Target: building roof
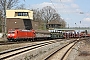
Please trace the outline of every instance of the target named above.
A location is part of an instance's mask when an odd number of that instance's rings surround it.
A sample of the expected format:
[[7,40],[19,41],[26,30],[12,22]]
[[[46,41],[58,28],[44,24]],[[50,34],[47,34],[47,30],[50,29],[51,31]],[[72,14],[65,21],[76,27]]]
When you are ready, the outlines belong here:
[[47,23],[49,24],[60,24],[60,21],[56,20],[52,20]]

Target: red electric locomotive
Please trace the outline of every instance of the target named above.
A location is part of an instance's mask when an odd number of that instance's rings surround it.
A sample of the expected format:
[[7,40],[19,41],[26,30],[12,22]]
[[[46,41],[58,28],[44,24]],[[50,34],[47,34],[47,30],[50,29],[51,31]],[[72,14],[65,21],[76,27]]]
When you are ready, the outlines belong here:
[[8,31],[7,38],[9,40],[14,40],[15,41],[23,39],[22,40],[28,39],[30,40],[34,38],[35,38],[35,31],[33,30],[22,30],[18,29],[12,30],[12,29]]

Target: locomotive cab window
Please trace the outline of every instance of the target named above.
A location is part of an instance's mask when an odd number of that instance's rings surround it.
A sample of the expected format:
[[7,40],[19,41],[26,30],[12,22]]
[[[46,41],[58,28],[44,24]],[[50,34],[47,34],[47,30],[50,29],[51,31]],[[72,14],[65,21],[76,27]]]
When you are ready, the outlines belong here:
[[14,34],[16,32],[9,32],[9,34]]

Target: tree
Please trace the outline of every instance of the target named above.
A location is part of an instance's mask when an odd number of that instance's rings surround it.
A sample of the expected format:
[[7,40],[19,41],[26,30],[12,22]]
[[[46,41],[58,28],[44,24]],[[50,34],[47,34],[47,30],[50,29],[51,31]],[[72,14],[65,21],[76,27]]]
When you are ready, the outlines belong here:
[[[48,22],[52,20],[56,20],[60,21],[60,24],[62,24],[62,27],[65,27],[66,23],[61,17],[60,19],[60,14],[59,14],[55,11],[56,10],[49,6],[45,6],[47,7],[43,7],[42,9],[33,9],[34,13],[34,17],[33,15],[34,21],[38,21],[40,25],[43,26],[47,25]],[[42,25],[42,24],[43,24],[44,25]]]
[[25,6],[25,4],[22,4],[18,6],[14,9],[26,9]]
[[[10,9],[16,6],[17,5],[19,0],[6,0],[6,5],[6,9]],[[5,1],[5,0],[0,0],[0,6],[2,10],[3,10],[5,6],[4,7]]]
[[42,20],[40,10],[36,9],[32,9],[33,13],[33,20],[36,21]]
[[[6,33],[6,9],[10,9],[15,6],[17,5],[19,0],[0,0],[0,10],[2,13],[1,14],[2,18],[1,23],[2,21],[2,32]],[[0,25],[0,27],[1,27],[1,26]]]
[[45,22],[45,19],[48,24],[48,21],[53,20],[55,19],[55,21],[57,16],[55,15],[58,15],[55,10],[56,9],[51,8],[53,7],[47,6],[45,8],[44,6],[41,10],[42,18]]
[[0,32],[2,32],[2,12],[0,10]]
[[62,19],[60,20],[61,24],[61,28],[62,28],[66,27],[66,23],[64,19]]
[[44,25],[43,21],[44,22],[42,19],[42,15],[39,9],[32,9],[33,13],[33,21],[34,21],[38,22],[38,28],[41,29],[42,28],[43,30],[43,23]]
[[43,7],[41,11],[42,16],[42,20],[46,21],[46,25],[49,21],[53,20],[57,20],[60,21],[61,26],[64,27],[66,26],[66,21],[65,23],[64,18],[63,20],[60,16],[60,14],[59,14],[55,11],[56,10],[49,6],[45,6],[47,7]]

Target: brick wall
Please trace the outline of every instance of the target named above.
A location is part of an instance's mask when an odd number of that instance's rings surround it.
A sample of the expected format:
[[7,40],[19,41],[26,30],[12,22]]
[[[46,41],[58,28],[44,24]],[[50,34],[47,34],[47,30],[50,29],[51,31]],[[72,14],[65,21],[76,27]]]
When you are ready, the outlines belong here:
[[7,26],[7,30],[10,29],[20,28],[21,29],[25,29],[25,28],[24,24],[23,19],[14,18],[12,19],[8,18],[6,22]]

